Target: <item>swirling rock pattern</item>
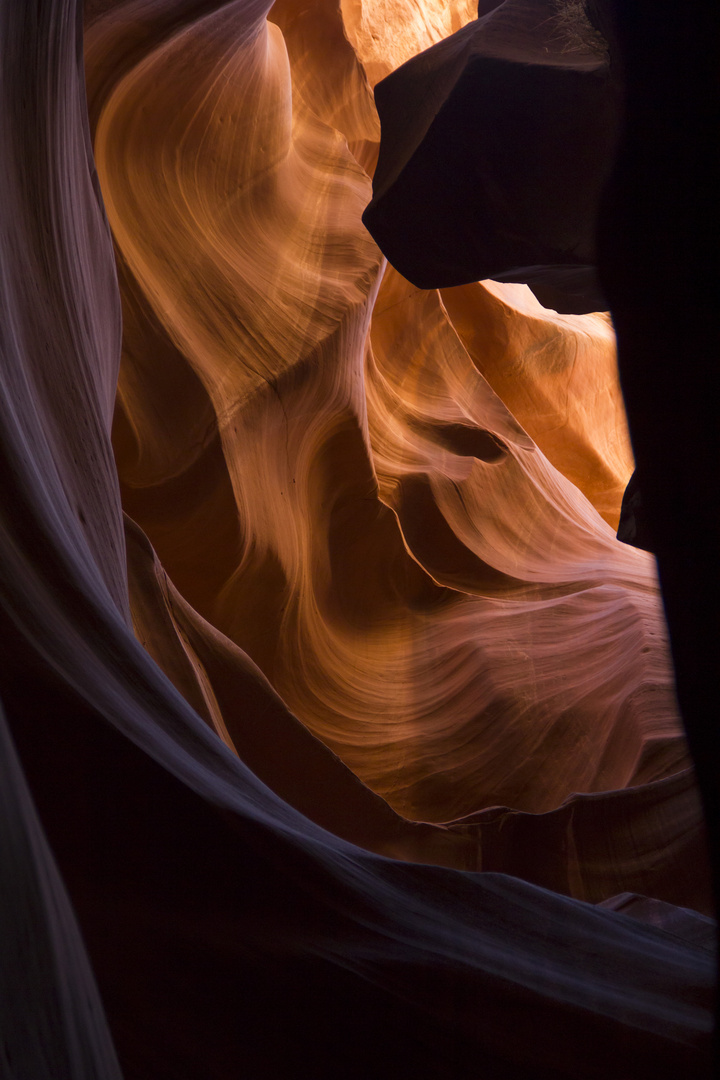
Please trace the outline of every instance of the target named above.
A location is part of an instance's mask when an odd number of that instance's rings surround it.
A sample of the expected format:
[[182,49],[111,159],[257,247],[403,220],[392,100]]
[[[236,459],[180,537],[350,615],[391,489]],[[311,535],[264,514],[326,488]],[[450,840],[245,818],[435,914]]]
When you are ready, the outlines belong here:
[[[406,816],[443,822],[495,803],[536,811],[555,807],[574,791],[621,787],[683,764],[651,559],[619,546],[571,484],[551,468],[475,369],[482,364],[518,417],[608,515],[614,516],[631,467],[607,325],[598,317],[553,319],[520,287],[484,287],[471,299],[413,291],[389,270],[378,290],[381,262],[358,217],[369,196],[368,182],[341,139],[293,90],[288,54],[275,24],[249,35],[247,7],[236,3],[164,41],[118,82],[99,118],[95,151],[111,224],[132,288],[129,329],[120,383],[116,447],[128,512],[145,528],[171,578],[207,620],[250,654],[301,720],[374,789]],[[203,72],[198,85],[180,79],[188,68]],[[619,722],[623,752],[609,746]],[[213,500],[202,478],[212,472]]]
[[[86,101],[73,0],[45,0],[32,8],[0,4],[7,55],[2,137],[11,165],[3,214],[2,341],[2,632],[8,655],[0,692],[20,760],[9,747],[2,853],[18,868],[0,899],[19,935],[28,910],[37,929],[24,1023],[7,1028],[5,1060],[34,1078],[118,1076],[104,1013],[126,1078],[357,1076],[615,1077],[628,1054],[636,1077],[702,1076],[707,1069],[712,931],[700,812],[679,723],[653,559],[614,540],[623,488],[632,468],[607,318],[563,315],[543,309],[524,286],[482,282],[440,292],[418,289],[387,266],[362,223],[380,133],[370,85],[474,16],[470,5],[379,3],[146,0],[86,4]],[[54,955],[58,978],[42,975],[43,956]]]

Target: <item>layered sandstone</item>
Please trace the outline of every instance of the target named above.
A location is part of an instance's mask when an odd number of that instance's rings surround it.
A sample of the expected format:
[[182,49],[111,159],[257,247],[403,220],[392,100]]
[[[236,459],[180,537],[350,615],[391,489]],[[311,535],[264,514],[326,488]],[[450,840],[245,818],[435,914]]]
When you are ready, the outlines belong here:
[[[86,4],[86,99],[73,0],[46,0],[33,11],[6,1],[1,8],[9,77],[3,85],[9,195],[3,208],[2,631],[8,657],[0,691],[19,756],[8,742],[4,855],[16,869],[1,899],[19,936],[28,910],[34,930],[25,1019],[12,1030],[10,1057],[50,1080],[60,1059],[69,1077],[117,1077],[112,1037],[126,1078],[357,1076],[613,1077],[631,1057],[635,1077],[703,1076],[707,1062],[713,926],[700,811],[679,718],[654,559],[614,538],[623,490],[633,467],[608,315],[548,310],[526,284],[484,280],[420,289],[387,263],[363,224],[381,133],[371,86],[442,40],[465,39],[494,16],[518,55],[532,36],[527,3],[473,4],[152,0]],[[595,72],[581,52],[559,66]],[[46,981],[47,955],[60,975]]]

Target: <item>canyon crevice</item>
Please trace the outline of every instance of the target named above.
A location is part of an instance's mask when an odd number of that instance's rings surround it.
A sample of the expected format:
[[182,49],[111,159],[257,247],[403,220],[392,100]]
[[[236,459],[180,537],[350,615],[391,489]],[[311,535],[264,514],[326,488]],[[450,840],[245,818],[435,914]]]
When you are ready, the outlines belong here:
[[[120,0],[42,0],[32,7],[0,0],[4,57],[0,139],[5,157],[0,294],[0,580],[2,799],[0,907],[10,932],[0,1061],[14,1080],[205,1080],[412,1076],[614,1080],[709,1076],[715,963],[712,882],[704,832],[710,758],[699,791],[675,689],[679,650],[672,554],[632,408],[629,417],[671,622],[669,638],[654,555],[616,539],[623,495],[634,467],[611,316],[590,302],[618,293],[607,242],[594,245],[600,195],[616,161],[618,92],[605,56],[563,36],[556,3],[370,0]],[[460,120],[481,132],[468,157],[456,141]],[[538,136],[531,169],[520,117]],[[562,147],[562,185],[546,169]],[[678,667],[685,722],[693,707]],[[620,333],[631,323],[620,289]],[[470,188],[479,217],[463,212]]]

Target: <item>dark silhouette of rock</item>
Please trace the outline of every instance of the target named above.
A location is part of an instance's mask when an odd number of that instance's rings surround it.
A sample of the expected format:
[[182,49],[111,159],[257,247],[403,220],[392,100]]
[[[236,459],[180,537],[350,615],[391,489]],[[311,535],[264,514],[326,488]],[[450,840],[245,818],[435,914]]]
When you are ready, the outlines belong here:
[[617,535],[620,541],[648,551],[653,551],[653,546],[648,527],[642,497],[637,478],[638,473],[634,472],[629,481],[623,497]]
[[720,13],[717,5],[698,0],[685,3],[609,0],[593,7],[611,26],[625,83],[623,132],[599,221],[599,270],[617,331],[620,372],[636,459],[638,483],[657,558],[675,665],[678,695],[704,801],[715,874],[716,898],[720,893],[720,726],[718,722],[717,642],[720,638],[720,503],[715,496],[720,462],[720,430],[716,416],[720,385],[716,257],[719,236],[716,194],[720,178],[717,132],[720,118],[716,58]]
[[362,219],[393,266],[420,288],[453,286],[484,278],[527,282],[544,304],[560,311],[578,313],[606,308],[594,271],[596,218],[600,194],[612,160],[619,105],[607,58],[585,45],[569,44],[558,21],[558,5],[550,0],[508,0],[399,68],[376,87],[375,96],[382,126],[381,148],[373,183],[373,198]]

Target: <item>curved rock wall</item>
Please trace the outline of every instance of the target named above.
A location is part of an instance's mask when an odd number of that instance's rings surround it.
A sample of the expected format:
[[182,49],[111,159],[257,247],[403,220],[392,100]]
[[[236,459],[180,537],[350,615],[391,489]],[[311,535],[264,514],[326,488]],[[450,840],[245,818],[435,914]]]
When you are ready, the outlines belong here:
[[[362,224],[380,134],[370,86],[378,77],[474,17],[470,5],[253,2],[150,0],[86,4],[86,96],[73,0],[44,0],[32,10],[3,0],[3,141],[10,167],[3,214],[2,343],[2,633],[7,652],[0,693],[42,830],[11,749],[7,856],[19,867],[0,899],[19,936],[29,895],[61,975],[28,975],[26,1023],[7,1026],[7,1062],[29,1062],[32,1045],[52,1046],[32,1077],[51,1080],[56,1052],[72,1078],[117,1075],[102,1008],[127,1078],[358,1076],[614,1077],[628,1054],[636,1077],[703,1076],[708,1056],[711,921],[700,812],[680,730],[653,557],[616,542],[613,527],[632,466],[607,317],[547,311],[526,286],[485,282],[439,291],[417,289],[388,266]],[[97,982],[93,984],[74,921],[76,917]]]

